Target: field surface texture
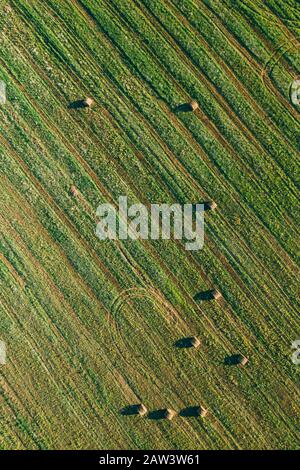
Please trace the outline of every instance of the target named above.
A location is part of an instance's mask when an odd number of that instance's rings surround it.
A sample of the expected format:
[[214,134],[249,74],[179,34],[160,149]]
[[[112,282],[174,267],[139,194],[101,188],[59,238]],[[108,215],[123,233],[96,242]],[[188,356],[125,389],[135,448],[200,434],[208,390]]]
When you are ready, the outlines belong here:
[[[0,80],[6,84],[6,102],[0,103],[0,340],[6,344],[6,363],[0,366],[0,449],[300,449],[300,366],[292,363],[292,342],[300,338],[299,303],[299,105],[291,100],[291,83],[300,76],[300,9],[298,0],[13,0],[0,2]],[[131,204],[218,202],[217,210],[205,213],[205,248],[188,252],[182,240],[99,240],[96,236],[96,209],[100,203],[115,203],[125,194]],[[201,342],[199,349],[178,347],[182,338],[197,336]],[[184,409],[201,405],[210,411],[205,418],[190,416]],[[250,360],[243,368],[231,364],[230,357],[240,352]],[[130,414],[130,405],[144,403],[149,413],[143,417]],[[216,287],[223,295],[219,301],[209,301],[200,294]],[[178,415],[171,421],[159,418],[158,409],[173,408]],[[76,108],[76,100],[92,97],[95,105],[88,109]],[[186,112],[181,105],[194,99],[200,104],[196,112]],[[72,184],[78,189],[77,198],[69,194]]]

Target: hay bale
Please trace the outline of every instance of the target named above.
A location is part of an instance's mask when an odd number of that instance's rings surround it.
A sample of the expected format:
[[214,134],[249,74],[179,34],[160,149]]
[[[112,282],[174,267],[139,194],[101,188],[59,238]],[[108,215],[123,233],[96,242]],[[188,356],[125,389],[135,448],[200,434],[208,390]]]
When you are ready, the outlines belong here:
[[168,420],[172,420],[176,415],[176,412],[174,410],[170,409],[165,409],[163,415],[164,418]]
[[86,107],[90,107],[92,106],[94,102],[93,99],[88,97],[88,99],[87,97],[84,101],[83,99],[83,105]]
[[205,211],[210,210],[214,211],[217,207],[217,203],[214,201],[208,201],[204,203],[204,209]]
[[197,348],[201,345],[201,344],[200,340],[196,337],[191,337],[190,342],[192,347]]
[[199,416],[203,418],[207,416],[208,412],[209,411],[205,408],[201,406],[199,408]]
[[194,100],[193,100],[189,103],[189,107],[192,112],[196,111],[199,107],[198,102]]
[[72,185],[70,189],[70,193],[73,197],[77,197],[79,193],[78,192],[77,188],[73,185]]
[[137,406],[137,414],[141,415],[139,416],[145,416],[143,415],[147,414],[148,411],[146,407],[144,406],[146,405],[140,404],[138,405]]
[[218,300],[222,298],[222,295],[218,290],[214,289],[211,292],[211,298],[217,300]]
[[242,354],[238,354],[237,357],[237,364],[240,366],[245,366],[248,362],[249,361],[247,357],[243,356]]
[[11,13],[12,11],[12,7],[8,4],[4,6],[4,9],[5,13]]

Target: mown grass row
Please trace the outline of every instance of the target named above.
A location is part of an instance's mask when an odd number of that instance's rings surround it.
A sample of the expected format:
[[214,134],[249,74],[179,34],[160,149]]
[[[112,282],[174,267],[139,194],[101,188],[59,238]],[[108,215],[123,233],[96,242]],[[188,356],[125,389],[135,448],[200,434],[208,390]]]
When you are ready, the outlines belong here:
[[[44,286],[44,280],[42,286],[38,280],[34,278],[34,285],[29,282],[27,288],[32,289],[35,293],[36,296],[38,292],[38,296],[39,300],[43,302],[44,308],[46,308],[47,314],[50,315],[51,320],[53,320],[55,325],[57,322],[52,315],[49,310],[49,306],[51,306],[51,302],[47,295],[46,299],[45,297],[45,293],[42,287],[43,284]],[[71,336],[69,336],[68,331],[68,327],[67,329],[66,325],[62,324],[59,328],[60,331],[64,332],[64,335],[68,335],[65,338],[71,345],[78,344],[80,343],[74,338],[73,337],[74,332],[71,331]],[[34,247],[29,243],[28,247],[32,257],[37,255],[36,247]],[[24,229],[24,223],[22,223],[18,230],[20,230],[21,234],[28,237],[29,234]],[[52,271],[55,264],[56,263],[52,255],[51,262],[51,269]],[[6,256],[9,256],[11,261],[15,264],[16,264],[14,259],[11,259],[11,253],[10,256],[4,248],[4,252]],[[28,271],[28,267],[27,264],[20,270],[23,272]],[[62,287],[62,283],[61,279],[57,279],[56,283]],[[66,317],[62,317],[59,321],[58,319],[58,324],[65,321],[66,320],[62,319]],[[70,283],[72,279],[72,276],[67,276],[68,282]],[[82,303],[82,298],[81,298],[77,300],[80,302],[79,303],[79,307]],[[52,252],[53,254],[53,245],[49,246],[49,248]],[[99,328],[100,325],[98,325],[98,337],[101,330]],[[47,270],[49,271],[50,265],[45,265],[47,266]],[[59,350],[61,350],[61,346],[63,346],[63,342],[62,345],[59,345]],[[43,255],[45,258],[44,248],[43,250]],[[30,268],[30,266],[32,262],[28,264]],[[81,350],[81,346],[79,346],[79,350]],[[96,354],[97,353],[97,349],[96,348],[95,353]],[[28,239],[26,239],[27,244],[28,243]],[[70,288],[72,288],[72,284],[71,283]],[[101,355],[102,360],[103,359],[103,355]],[[95,312],[93,307],[94,316]],[[36,327],[32,329],[36,330]],[[44,343],[44,347],[46,348],[46,346]],[[120,359],[121,358],[116,359],[119,361]],[[55,371],[55,368],[53,368],[53,371]],[[55,293],[54,291],[55,295],[56,297],[56,291]],[[143,312],[140,312],[140,316],[141,314]],[[28,278],[30,277],[28,274]],[[75,289],[73,289],[74,293]],[[102,347],[105,345],[101,345]],[[30,326],[33,327],[33,325]],[[75,333],[78,334],[78,332]],[[95,345],[92,346],[95,347]],[[43,238],[44,240],[44,235]],[[61,264],[61,259],[60,262]],[[40,272],[39,275],[40,277]]]
[[[213,409],[215,409],[217,412],[218,406],[219,401],[222,401],[221,399],[220,393],[218,392],[216,392],[216,395],[213,395],[214,399],[216,396],[216,402],[214,403],[212,403],[213,402],[212,398],[212,395],[209,396],[211,396],[211,400],[212,405]],[[232,401],[234,401],[234,407],[236,410],[237,399],[239,398],[236,398]],[[209,380],[212,380],[212,373],[210,373],[208,374]],[[227,400],[231,399],[229,398],[231,397],[227,396]],[[39,285],[36,287],[40,289],[40,285]],[[220,377],[220,372],[218,372],[218,376]],[[29,250],[32,251],[32,250],[33,249]],[[65,327],[64,330],[65,332]],[[211,352],[210,350],[209,353]],[[228,391],[227,392],[228,394]],[[224,402],[224,399],[223,401]]]
[[[35,197],[31,200],[36,206],[40,221],[47,230],[51,232],[51,227],[59,225],[59,231],[53,231],[53,241],[59,241],[63,251],[67,251],[69,259],[75,270],[80,272],[81,276],[87,280],[87,284],[91,287],[95,294],[106,302],[106,297],[110,295],[105,289],[110,290],[112,286],[108,286],[104,275],[105,287],[99,285],[95,277],[101,273],[99,264],[94,265],[91,256],[87,265],[87,250],[82,245],[79,252],[77,237],[80,235],[89,242],[93,241],[89,230],[91,223],[88,210],[86,215],[82,207],[71,217],[71,210],[74,206],[69,204],[70,200],[65,196],[70,184],[76,176],[76,182],[81,188],[83,195],[88,194],[85,202],[98,200],[99,196],[98,187],[100,181],[106,194],[115,199],[120,192],[130,187],[133,176],[131,165],[127,162],[129,156],[136,164],[135,171],[143,172],[145,180],[149,185],[147,197],[156,192],[158,198],[167,198],[178,197],[179,186],[183,199],[193,193],[193,197],[197,196],[196,188],[184,188],[185,177],[181,176],[182,183],[178,184],[179,178],[178,172],[174,173],[174,169],[166,160],[163,149],[157,143],[156,137],[148,130],[149,140],[149,149],[144,142],[138,143],[146,129],[138,129],[144,122],[137,119],[137,114],[132,115],[126,101],[126,107],[121,101],[125,97],[121,95],[117,105],[121,108],[114,111],[117,121],[124,131],[130,127],[129,133],[117,141],[115,147],[113,143],[115,135],[110,124],[102,120],[100,124],[108,126],[99,132],[98,126],[94,124],[92,131],[88,131],[89,138],[84,137],[83,131],[84,127],[83,121],[90,119],[86,114],[82,119],[77,118],[79,134],[77,138],[73,137],[74,131],[70,135],[70,139],[74,139],[73,146],[79,146],[89,164],[94,167],[94,171],[98,181],[96,185],[92,175],[86,174],[80,162],[72,155],[71,148],[66,149],[66,143],[59,133],[57,142],[55,138],[56,134],[57,118],[60,116],[64,118],[61,124],[64,131],[72,131],[73,121],[65,114],[59,112],[59,103],[55,101],[52,91],[47,94],[44,86],[40,88],[41,77],[36,76],[29,72],[29,77],[24,81],[30,92],[24,100],[21,91],[14,87],[15,105],[22,103],[18,111],[14,115],[15,122],[9,122],[9,128],[3,128],[7,142],[13,142],[19,155],[25,160],[31,171],[35,174],[37,179],[51,196],[52,200],[57,202],[56,216],[53,215],[53,202],[43,195],[43,200],[39,201],[39,188],[34,189]],[[193,311],[194,308],[185,304],[191,300],[187,293],[195,289],[195,280],[205,288],[207,280],[197,273],[197,267],[200,260],[205,271],[209,272],[210,281],[223,283],[228,282],[227,287],[224,291],[225,297],[229,299],[230,291],[233,300],[235,285],[230,275],[224,275],[224,265],[217,261],[218,252],[214,257],[211,244],[209,250],[199,256],[194,265],[187,261],[180,267],[180,260],[184,260],[184,252],[175,245],[167,249],[165,244],[157,243],[154,250],[150,247],[128,245],[126,249],[139,263],[149,278],[155,281],[165,294],[188,319],[193,321],[197,326],[210,345],[210,349],[201,356],[204,364],[207,359],[205,353],[210,353],[214,350],[213,356],[216,362],[222,358],[226,352],[223,345],[223,337],[227,337],[232,347],[244,346],[251,348],[250,344],[242,343],[236,328],[236,317],[229,332],[228,325],[222,313],[222,308],[209,306],[203,307],[198,311]],[[216,415],[220,414],[220,419],[223,426],[228,429],[227,436],[236,435],[237,439],[240,432],[246,428],[247,443],[253,446],[260,446],[276,445],[281,437],[283,426],[287,429],[286,440],[281,442],[281,445],[293,445],[294,440],[293,435],[293,411],[289,412],[289,423],[282,424],[286,420],[280,410],[281,398],[275,400],[272,404],[275,412],[268,410],[270,405],[265,396],[269,392],[268,388],[284,395],[286,394],[285,373],[281,376],[279,384],[275,384],[273,375],[270,370],[270,362],[268,358],[260,370],[257,363],[253,374],[237,374],[240,378],[239,390],[236,390],[234,385],[230,385],[230,378],[224,377],[229,372],[223,370],[223,366],[218,369],[212,366],[207,376],[207,383],[203,383],[201,390],[201,395],[195,395],[199,400],[205,396]],[[122,285],[134,285],[137,281],[130,268],[130,277],[128,270],[129,266],[117,261],[115,245],[105,246],[105,254],[103,244],[98,244],[95,248],[96,252],[108,269],[113,271],[114,275]],[[241,291],[235,300],[234,309],[235,314],[240,313],[241,317],[245,322],[248,313],[252,318],[248,320],[253,335],[261,333],[265,340],[271,340],[271,334],[276,342],[280,328],[276,331],[273,326],[267,325],[264,333],[259,329],[263,328],[261,323],[254,327],[252,321],[258,310],[253,308],[250,301],[246,302],[244,296]],[[133,136],[133,140],[148,157],[150,163],[156,166],[158,172],[163,169],[166,180],[161,182],[164,183],[163,190],[160,188],[161,180],[154,186],[156,178],[148,178],[146,171],[147,167],[134,151],[133,147],[127,147],[127,139]],[[30,249],[55,279],[58,285],[62,285],[62,279],[55,274],[52,267],[50,268],[47,259],[48,254],[44,259],[43,250],[33,240],[31,235],[23,233],[21,225],[18,226],[19,235],[23,236]],[[100,137],[110,144],[114,156],[117,151],[117,146],[119,142],[123,143],[124,152],[121,156],[113,157],[111,164],[112,171],[108,173],[104,170],[107,164],[107,157],[103,151],[96,153],[96,147]],[[202,441],[197,439],[197,444],[208,446],[211,442],[214,447],[224,446],[224,429],[220,428],[217,434],[208,426],[203,431],[209,433],[209,437],[203,436]],[[14,187],[21,188],[24,180],[24,174],[19,172],[16,165],[11,163],[7,155],[4,161],[7,175],[13,183]],[[180,432],[181,424],[171,431],[162,423],[160,428],[162,433],[167,431],[168,439],[183,442],[183,446],[190,446],[192,441],[195,437],[189,439],[186,435],[187,427],[176,438],[176,433]],[[258,437],[255,421],[256,413],[267,412],[270,419],[266,424],[264,435],[269,437],[267,442]],[[68,219],[73,217],[72,223],[75,229],[70,236],[70,227],[68,227],[67,236],[62,235],[63,231],[56,219],[60,207]],[[196,318],[203,313],[211,317],[219,329],[217,346],[215,332],[213,333],[205,318]],[[39,106],[34,105],[34,100],[30,100],[30,95],[38,98],[40,92],[48,106],[44,111],[44,115],[39,115],[42,111]],[[265,374],[264,389],[259,393],[253,390],[253,381],[260,383],[256,375],[258,370],[261,375]],[[196,382],[201,383],[201,372],[204,367],[197,367],[197,362],[192,367],[193,377]],[[151,433],[151,424],[141,425],[136,443],[142,446],[143,439],[143,426],[147,426],[147,433]],[[237,428],[235,412],[237,400],[241,405],[241,425]],[[122,181],[118,174],[119,163],[113,160],[122,160],[122,167],[127,170],[123,174],[126,180]],[[80,91],[86,89],[78,80],[78,88],[73,85],[72,91],[75,99]],[[145,309],[145,305],[136,303],[135,310],[138,319]],[[285,372],[292,377],[293,369],[287,370],[286,363],[281,354],[281,362],[277,365],[285,367]],[[169,264],[172,272],[178,274],[177,279],[167,278],[168,272],[165,267]],[[96,89],[97,81],[92,81],[91,77],[93,72],[97,68],[93,68],[87,80],[88,86],[93,85]],[[116,393],[114,389],[109,396],[111,405],[121,398],[116,398]],[[107,96],[98,94],[99,98],[109,99],[112,94],[111,89],[108,89]],[[230,389],[231,400],[225,402],[223,396]],[[16,74],[21,77],[21,61],[18,65],[14,64],[14,74],[20,66],[20,71]],[[25,136],[22,132],[23,127],[28,134],[26,145],[22,144]],[[246,422],[251,415],[252,425],[247,432]],[[83,80],[85,69],[78,65],[78,70]],[[125,277],[122,284],[122,276],[117,275],[124,266]],[[131,430],[128,431],[132,442],[136,433]],[[71,249],[66,248],[70,239],[74,239]],[[110,376],[110,388],[114,388],[114,378]],[[39,149],[38,159],[34,156],[36,145]],[[136,199],[138,187],[132,193],[132,198]],[[184,289],[179,289],[178,282],[184,282]],[[83,298],[79,298],[76,308],[79,309]],[[132,377],[130,379],[132,388],[137,386]],[[291,394],[295,399],[298,393],[292,389]],[[108,82],[100,80],[100,84],[107,87]],[[28,197],[28,191],[23,187],[24,197]],[[194,424],[199,434],[201,424]],[[89,316],[86,320],[88,326],[92,325]],[[30,158],[26,158],[26,153],[34,148],[30,154]],[[62,169],[63,162],[63,172],[59,181],[58,174]],[[158,259],[156,253],[160,253],[163,263]],[[101,380],[97,382],[98,386],[104,388]],[[154,161],[158,156],[162,160],[158,163]],[[223,225],[219,226],[218,235],[222,231]],[[80,266],[84,260],[86,265],[84,269]],[[234,442],[230,439],[228,445],[233,446]],[[95,154],[99,156],[97,160],[93,162]],[[101,348],[105,348],[105,342],[101,342]],[[66,90],[68,86],[61,85],[62,89]],[[176,266],[171,265],[172,261],[176,260]],[[83,319],[85,315],[81,313],[79,318]],[[48,208],[49,203],[52,207],[51,212]],[[29,185],[32,189],[32,182],[28,181]],[[245,276],[248,271],[245,264]],[[226,311],[227,319],[231,315]],[[262,351],[257,343],[255,347]],[[66,94],[66,98],[71,91],[68,90]],[[245,328],[244,335],[249,334]],[[115,415],[110,419],[117,420]],[[91,303],[92,311],[95,304]],[[48,303],[44,301],[45,309]],[[172,383],[177,383],[172,377]],[[39,57],[42,64],[44,59]],[[38,296],[39,283],[36,293]],[[171,195],[167,190],[171,188]],[[210,237],[214,232],[210,230]],[[30,86],[30,80],[34,81]],[[51,112],[48,110],[51,104]],[[49,151],[50,145],[51,141],[51,152]],[[4,150],[8,153],[8,147]],[[103,158],[102,166],[99,166]],[[176,175],[176,181],[172,181]],[[111,349],[110,343],[107,349]],[[76,394],[76,388],[72,391]],[[220,187],[219,193],[223,192]],[[5,255],[9,256],[8,250]],[[14,177],[19,174],[18,179]],[[219,385],[216,389],[215,383]],[[161,361],[158,361],[158,368]],[[122,103],[124,108],[122,113]],[[185,361],[181,365],[184,367]],[[194,375],[198,370],[198,375]],[[94,392],[94,397],[98,395]],[[128,427],[132,426],[128,422]],[[162,442],[166,442],[164,437]],[[117,133],[121,134],[119,129]],[[156,153],[151,155],[152,151]],[[110,109],[111,113],[113,105]]]
[[[94,361],[93,356],[98,352],[93,343],[93,354],[88,347],[81,328],[74,320],[67,325],[65,312],[57,306],[57,300],[49,298],[49,292],[39,276],[33,273],[30,263],[25,266],[27,272],[35,282],[35,288],[40,290],[39,297],[46,296],[40,305],[37,299],[35,289],[27,288],[25,292],[19,292],[18,298],[14,300],[15,293],[8,288],[3,288],[7,304],[13,309],[11,313],[17,321],[16,334],[11,338],[6,333],[5,338],[10,338],[8,343],[9,353],[9,362],[3,372],[4,380],[12,385],[5,395],[7,400],[11,400],[18,415],[28,422],[28,433],[23,429],[21,434],[26,448],[32,448],[32,443],[26,444],[26,434],[29,434],[39,448],[59,448],[65,444],[85,447],[97,442],[96,428],[91,430],[91,424],[105,428],[103,420],[100,416],[103,412],[103,396],[95,391],[95,386],[90,379],[89,368],[101,374],[100,361]],[[65,335],[70,336],[68,340],[50,333],[60,323]],[[96,400],[100,405],[95,413],[92,403]],[[11,249],[18,251],[16,239]],[[54,317],[61,313],[61,319],[56,323]],[[116,442],[118,438],[116,432],[115,439],[109,439],[110,443]],[[18,252],[22,259],[26,259],[24,252]],[[2,415],[10,416],[5,411],[10,409],[5,407]],[[11,424],[17,427],[17,423],[10,419]],[[102,362],[103,364],[103,351],[101,351]],[[92,338],[88,338],[90,344]],[[74,440],[72,445],[72,435]]]
[[[33,248],[34,247],[30,246],[31,250],[33,250]],[[52,220],[52,224],[53,226],[53,222]],[[10,174],[11,174],[11,173],[10,172]],[[82,299],[81,300],[82,302]]]
[[[182,26],[182,21],[178,21],[174,13],[164,6],[147,0],[143,2],[150,11],[160,19],[166,29],[176,40],[183,49],[187,56],[191,57],[194,62],[200,70],[203,70],[210,80],[224,96],[234,112],[240,117],[259,140],[268,152],[276,159],[285,149],[280,140],[280,136],[278,137],[273,134],[271,140],[268,127],[257,115],[253,110],[251,106],[239,91],[231,82],[209,54],[198,45],[199,40],[192,30],[188,29],[186,25]],[[275,116],[274,109],[277,109],[275,122],[280,126],[284,126],[284,134],[291,135],[290,139],[298,149],[295,136],[291,130],[295,125],[295,119],[291,119],[285,109],[281,106],[268,94],[263,101],[263,105],[264,109],[272,109],[273,120]],[[261,89],[258,77],[253,76],[253,71],[245,70],[239,74],[239,79],[243,82],[248,75],[255,80],[248,88],[252,90]],[[289,162],[282,158],[281,164],[293,180],[292,172],[288,168]],[[237,59],[233,65],[232,61],[230,65],[234,70],[240,66],[236,64],[243,64],[243,60]],[[203,34],[202,30],[206,30],[206,23],[201,22],[201,35]],[[223,49],[228,51],[228,55],[232,50],[223,44]],[[290,84],[290,78],[286,81]]]
[[[248,92],[254,99],[261,109],[260,114],[264,113],[269,119],[268,126],[272,122],[276,123],[277,128],[281,129],[281,134],[285,140],[288,135],[294,140],[294,147],[297,151],[298,145],[294,138],[294,128],[297,123],[276,99],[276,96],[265,87],[261,79],[261,74],[269,60],[272,51],[263,49],[260,39],[253,32],[247,23],[236,22],[228,10],[226,13],[225,6],[218,9],[216,4],[208,5],[211,9],[205,7],[205,2],[200,5],[200,8],[196,8],[191,0],[186,0],[183,2],[175,2],[177,7],[180,9],[189,21],[204,38],[213,50],[222,58],[233,73],[245,87]],[[276,67],[276,74],[277,80],[280,80],[282,95],[289,100],[289,86],[298,71],[289,72],[279,62]],[[228,29],[221,31],[215,27],[215,18],[223,13],[222,20]],[[256,41],[250,52],[250,56],[245,54],[251,41]],[[246,39],[243,42],[243,33]],[[256,48],[260,51],[255,53]],[[215,15],[210,19],[211,14]],[[240,49],[241,44],[244,49]],[[259,50],[262,46],[263,51]]]
[[[295,45],[296,48],[299,41],[299,31],[293,27],[293,24],[289,24],[288,27],[281,20],[279,15],[275,16],[272,14],[264,14],[261,8],[261,5],[257,6],[254,2],[247,0],[247,2],[241,2],[237,11],[239,20],[241,18],[246,19],[262,41],[266,41],[269,46],[276,50],[284,44]],[[287,51],[284,58],[289,65],[295,70],[299,72],[300,68],[299,59],[299,55],[290,54],[289,50]],[[229,0],[227,4],[233,6],[233,2]]]
[[[225,134],[231,141],[239,154],[242,154],[242,160],[244,165],[246,161],[250,162],[251,166],[254,170],[254,172],[258,174],[257,162],[265,161],[263,162],[266,167],[268,158],[265,154],[263,159],[261,154],[258,160],[258,154],[244,137],[232,126],[224,127],[224,122],[226,122],[226,117],[216,110],[216,106],[212,106],[208,102],[208,107],[209,111],[213,117],[213,121],[222,129],[223,135]],[[187,88],[190,93],[199,93],[199,90],[195,91],[198,84],[203,90],[203,86],[199,80],[197,81],[195,74],[193,76],[184,68],[177,66],[175,59],[174,59],[168,63],[174,65],[175,69],[169,71],[177,70],[171,74],[177,76],[180,74],[180,81],[183,87]],[[155,37],[156,33],[152,30],[152,36],[148,37],[145,33],[145,30],[143,33],[139,30],[141,37],[146,36],[149,44],[153,44],[152,49],[156,54],[159,49],[159,43],[156,44]],[[128,8],[126,8],[121,12],[127,16],[131,15],[130,24],[135,23],[138,16],[136,11],[131,11],[131,14]],[[266,169],[261,168],[260,166],[259,171],[260,178],[267,179],[268,177],[263,178],[262,173],[267,174]],[[160,58],[162,63],[164,63],[165,54],[161,54]],[[274,172],[274,166],[270,161],[268,166],[272,167]],[[143,22],[142,24],[144,29],[147,23]],[[204,98],[201,95],[201,105]],[[145,77],[150,75],[145,72]],[[171,81],[171,76],[166,78]],[[260,152],[264,151],[259,146]],[[165,99],[165,96],[161,96],[162,99]],[[189,85],[191,82],[191,87],[189,90]],[[217,122],[214,116],[217,116]],[[272,184],[272,188],[274,189],[274,184]],[[182,70],[180,72],[176,72],[178,70]],[[251,154],[251,158],[247,157]],[[257,143],[254,139],[254,143],[257,144]],[[213,102],[215,101],[213,97]]]
[[[299,69],[299,65],[293,63],[297,57],[297,50],[295,38],[288,38],[282,33],[279,42],[275,47],[273,43],[266,41],[265,36],[258,30],[255,29],[247,17],[240,14],[237,9],[223,2],[221,6],[218,1],[205,0],[205,4],[213,14],[217,16],[226,27],[227,31],[237,39],[237,44],[241,44],[244,50],[250,54],[250,62],[255,65],[257,60],[263,69],[277,49],[277,52],[281,47],[285,45],[285,49],[289,49],[281,58],[280,62],[283,61],[283,66],[277,67],[269,74],[271,79],[282,95],[289,101],[289,90],[290,78],[287,79],[287,70],[289,70],[291,75],[294,77]],[[289,58],[290,52],[293,59],[292,62]],[[275,88],[271,91],[274,95]],[[251,90],[255,93],[255,88]],[[271,112],[273,108],[269,108]]]
[[[41,288],[41,285],[37,281],[35,278],[34,283],[35,284],[28,283],[28,288],[33,289],[38,289],[37,292],[40,292],[40,296],[43,293],[44,296],[45,294]],[[44,309],[45,307],[47,311],[50,316],[50,318],[54,320],[52,316],[54,312],[49,311],[49,303],[51,306],[51,303],[48,298],[42,297],[40,297],[40,300],[43,299]],[[67,336],[68,342],[69,340],[71,344],[77,344],[82,342],[74,340],[74,338],[70,337]],[[36,253],[36,248],[30,244],[29,246],[30,252],[31,253],[35,255]],[[62,331],[66,334],[68,330],[65,325],[61,325],[60,330]],[[51,266],[53,266],[54,261],[52,257],[51,262]],[[68,282],[70,282],[72,276],[68,276]],[[21,228],[22,233],[24,233],[24,224],[22,224],[23,232]],[[60,286],[62,283],[60,278],[59,283]],[[59,321],[60,324],[63,319],[62,317]],[[23,267],[22,271],[24,272],[25,270]],[[25,269],[28,270],[28,267]],[[7,255],[6,251],[5,254]],[[69,287],[72,288],[72,286]],[[35,327],[34,330],[36,330]],[[81,347],[78,348],[81,349]],[[49,248],[50,250],[50,245]],[[73,291],[74,293],[74,288]],[[82,303],[82,298],[81,301]],[[100,324],[98,327],[99,328]],[[61,349],[61,344],[60,347]],[[95,353],[97,352],[96,350]],[[88,365],[88,360],[87,363]],[[64,379],[65,381],[65,376]]]

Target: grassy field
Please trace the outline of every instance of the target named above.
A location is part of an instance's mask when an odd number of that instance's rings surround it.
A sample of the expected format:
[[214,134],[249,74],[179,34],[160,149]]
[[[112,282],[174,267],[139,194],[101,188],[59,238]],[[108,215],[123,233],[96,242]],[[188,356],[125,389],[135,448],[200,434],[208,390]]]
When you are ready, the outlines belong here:
[[[300,449],[300,368],[291,361],[291,343],[300,337],[299,300],[299,107],[290,102],[290,85],[300,74],[300,14],[297,0],[79,0],[0,0],[0,77],[7,85],[7,103],[0,106],[0,339],[7,344],[7,365],[0,365],[0,449]],[[120,195],[127,195],[130,203],[188,203],[215,199],[219,208],[206,216],[205,249],[188,253],[182,241],[100,241],[95,234],[95,210],[101,202],[117,203]],[[142,401],[151,412],[168,407],[177,411],[200,404],[210,410],[206,419],[178,416],[172,421],[121,415],[120,409]],[[199,350],[175,348],[176,340],[194,334],[203,342]],[[224,295],[220,302],[196,301],[196,294],[216,287]],[[245,368],[226,366],[226,358],[238,351],[250,359]],[[96,102],[92,109],[71,109],[69,104],[90,95]],[[200,108],[194,113],[179,112],[178,105],[196,98]],[[76,199],[69,194],[72,184],[80,191]]]

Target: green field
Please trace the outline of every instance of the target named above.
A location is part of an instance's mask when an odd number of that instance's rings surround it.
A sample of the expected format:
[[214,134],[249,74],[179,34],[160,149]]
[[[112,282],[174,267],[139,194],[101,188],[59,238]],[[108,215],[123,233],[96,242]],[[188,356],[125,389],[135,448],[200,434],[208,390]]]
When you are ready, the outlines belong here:
[[[8,101],[0,106],[0,339],[7,345],[7,363],[0,366],[0,449],[300,449],[300,367],[292,363],[292,341],[300,339],[299,294],[299,177],[300,107],[290,101],[290,84],[300,76],[300,8],[296,0],[12,0],[0,2],[0,80],[6,83]],[[183,240],[100,241],[95,234],[97,205],[106,202],[117,204],[120,195],[127,195],[130,203],[188,203],[214,199],[218,209],[207,214],[204,250],[186,252]],[[180,416],[181,409],[202,404],[209,412],[205,419]],[[150,416],[125,416],[120,410],[135,403],[145,403]],[[197,301],[196,294],[216,287],[224,297],[219,301]],[[178,339],[195,335],[202,341],[199,349],[176,348]],[[226,365],[226,358],[239,351],[250,359],[244,368]],[[179,414],[172,421],[151,419],[152,412],[170,407]],[[72,109],[69,104],[91,95],[96,102],[91,109]],[[200,107],[195,113],[181,112],[177,106],[195,99]],[[69,195],[72,184],[80,191],[77,198]]]

